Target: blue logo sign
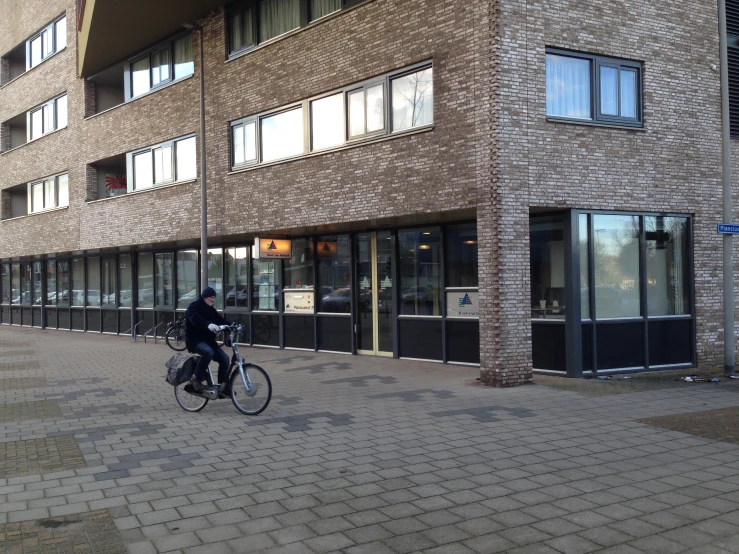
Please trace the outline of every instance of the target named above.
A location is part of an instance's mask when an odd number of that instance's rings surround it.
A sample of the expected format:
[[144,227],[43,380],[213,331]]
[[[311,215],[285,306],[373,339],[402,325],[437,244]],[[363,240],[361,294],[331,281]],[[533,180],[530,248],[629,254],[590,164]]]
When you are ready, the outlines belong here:
[[460,298],[459,301],[459,307],[463,307],[466,305],[472,305],[472,302],[469,296],[469,294],[465,293],[464,297]]
[[722,234],[739,234],[739,224],[728,224],[719,223],[717,226],[717,233]]

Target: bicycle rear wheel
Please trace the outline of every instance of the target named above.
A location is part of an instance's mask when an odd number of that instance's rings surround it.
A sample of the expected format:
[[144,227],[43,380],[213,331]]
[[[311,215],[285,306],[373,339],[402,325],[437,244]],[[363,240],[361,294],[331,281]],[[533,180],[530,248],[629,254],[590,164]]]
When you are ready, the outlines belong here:
[[209,399],[193,394],[191,394],[188,389],[192,386],[188,382],[175,386],[174,389],[175,397],[177,402],[182,409],[188,412],[200,412],[207,404]]
[[176,351],[182,351],[186,349],[185,340],[185,333],[184,326],[173,326],[165,333],[165,341],[168,346],[172,349]]
[[247,364],[244,368],[244,373],[247,378],[248,386],[244,382],[238,369],[234,370],[230,382],[230,393],[234,406],[242,413],[246,415],[256,415],[262,412],[266,408],[270,401],[272,392],[271,382],[267,374],[261,367],[251,364]]

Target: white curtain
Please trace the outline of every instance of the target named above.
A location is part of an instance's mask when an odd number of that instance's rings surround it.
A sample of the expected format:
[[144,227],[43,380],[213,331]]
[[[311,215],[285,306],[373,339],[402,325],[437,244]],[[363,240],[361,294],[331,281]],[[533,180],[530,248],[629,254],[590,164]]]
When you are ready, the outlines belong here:
[[260,41],[265,41],[299,27],[300,23],[300,17],[299,0],[261,0],[259,7],[260,11],[259,24],[260,33],[259,35]]
[[622,69],[620,72],[620,88],[621,112],[620,114],[622,117],[637,118],[637,101],[636,97],[637,79],[637,75],[635,70],[626,70]]
[[189,34],[175,41],[174,46],[174,78],[177,79],[194,73],[194,67],[192,41],[192,34]]
[[590,60],[551,54],[547,54],[546,59],[546,115],[586,119],[591,119],[591,89]]
[[338,11],[341,7],[341,0],[311,0],[310,11],[311,22],[312,21],[336,11]]

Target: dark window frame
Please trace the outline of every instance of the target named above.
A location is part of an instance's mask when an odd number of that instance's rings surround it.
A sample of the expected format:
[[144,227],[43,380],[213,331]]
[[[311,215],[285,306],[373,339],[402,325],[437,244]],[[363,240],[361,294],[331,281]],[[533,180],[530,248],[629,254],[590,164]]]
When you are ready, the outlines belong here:
[[[598,124],[625,127],[644,128],[644,63],[636,60],[632,60],[548,47],[545,50],[545,56],[554,55],[590,61],[590,119],[575,118],[564,116],[546,114],[547,119],[553,121],[586,124]],[[600,96],[601,91],[600,74],[600,67],[612,67],[618,69],[619,82],[622,69],[636,70],[636,118],[631,118],[622,116],[606,115],[601,113]],[[620,105],[620,85],[619,87],[619,107]]]
[[[341,0],[341,6],[338,10],[312,20],[310,12],[310,0],[299,0],[299,25],[295,28],[270,38],[262,40],[259,34],[259,0],[247,0],[235,3],[226,9],[226,52],[228,58],[233,58],[256,48],[261,45],[277,40],[291,33],[296,32],[325,19],[330,16],[337,14],[366,0]],[[234,49],[232,35],[232,18],[238,14],[244,15],[251,10],[251,18],[250,25],[252,29],[253,42]],[[246,20],[244,19],[244,26],[246,27]]]
[[[433,120],[429,123],[392,132],[392,99],[389,91],[393,80],[405,76],[428,69],[432,70],[433,79],[433,60],[425,61],[342,87],[270,110],[234,120],[229,123],[230,166],[231,172],[258,166],[279,163],[308,156],[326,153],[350,146],[416,132],[423,129],[432,128],[436,124]],[[293,110],[301,107],[303,111],[303,139],[304,145],[302,153],[267,161],[262,161],[261,121],[266,118]],[[318,150],[313,150],[312,131],[312,115],[311,102],[338,94],[343,94],[344,108],[344,141],[338,145]],[[349,137],[348,94],[357,90],[370,88],[379,84],[383,84],[383,94],[384,126],[382,130]],[[256,159],[235,164],[234,129],[250,123],[255,123]],[[365,107],[365,123],[366,121],[366,105]]]

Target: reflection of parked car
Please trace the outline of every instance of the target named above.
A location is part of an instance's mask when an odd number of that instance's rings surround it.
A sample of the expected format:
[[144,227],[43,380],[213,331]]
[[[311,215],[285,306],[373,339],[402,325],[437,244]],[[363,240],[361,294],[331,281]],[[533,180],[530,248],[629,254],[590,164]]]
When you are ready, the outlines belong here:
[[402,293],[402,302],[432,302],[435,297],[434,289],[429,286],[411,286]]
[[226,295],[226,306],[248,306],[249,291],[249,287],[247,286],[237,288],[237,287],[232,288]]
[[349,313],[351,310],[351,291],[349,287],[345,287],[332,290],[330,293],[322,297],[320,311],[324,312],[345,313]]

